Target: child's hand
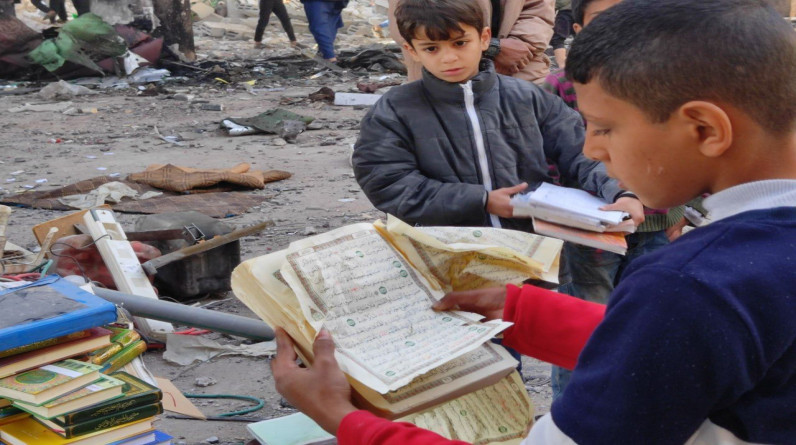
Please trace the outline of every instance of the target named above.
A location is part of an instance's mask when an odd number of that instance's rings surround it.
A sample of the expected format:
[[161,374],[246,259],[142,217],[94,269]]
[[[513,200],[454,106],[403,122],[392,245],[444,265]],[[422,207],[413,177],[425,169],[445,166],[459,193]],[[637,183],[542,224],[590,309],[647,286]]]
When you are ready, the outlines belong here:
[[484,316],[486,321],[497,319],[502,319],[505,304],[506,294],[506,287],[497,287],[466,291],[452,292],[446,295],[431,307],[436,311],[459,310],[476,313]]
[[336,434],[338,427],[345,416],[356,409],[351,402],[351,389],[346,377],[339,367],[334,356],[334,343],[328,331],[322,328],[313,345],[314,359],[313,365],[307,368],[300,368],[296,363],[297,354],[293,348],[292,340],[284,330],[276,328],[277,355],[271,362],[272,371],[277,391],[294,406],[311,418],[320,426],[332,434]]
[[629,214],[635,225],[638,226],[645,221],[644,206],[637,198],[629,197],[621,197],[612,204],[601,207],[600,210],[606,210],[623,211]]
[[494,215],[505,218],[509,218],[513,217],[513,207],[510,202],[511,196],[521,192],[527,188],[528,184],[524,182],[516,186],[503,188],[491,191],[488,194],[486,209],[487,212]]

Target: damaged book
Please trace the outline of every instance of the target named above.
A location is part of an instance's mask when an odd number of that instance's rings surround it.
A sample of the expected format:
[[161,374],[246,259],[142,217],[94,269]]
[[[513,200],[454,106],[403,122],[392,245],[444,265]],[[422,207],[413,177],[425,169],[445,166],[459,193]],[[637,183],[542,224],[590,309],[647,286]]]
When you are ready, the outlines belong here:
[[[479,411],[494,428],[485,427],[473,432],[453,431],[455,437],[479,442],[488,433],[491,440],[521,438],[532,419],[532,406],[514,369],[518,363],[501,347],[489,341],[510,325],[499,320],[481,322],[481,316],[461,311],[435,312],[430,307],[448,292],[523,283],[527,278],[557,282],[561,240],[520,232],[493,228],[439,227],[412,227],[390,216],[387,223],[356,224],[292,243],[288,249],[244,262],[232,273],[233,293],[270,325],[284,328],[295,341],[297,352],[305,362],[312,363],[312,342],[320,328],[329,329],[336,343],[336,357],[354,389],[354,403],[386,418],[433,419],[442,427],[463,411],[446,408],[446,403],[477,405],[479,401],[491,407]],[[499,406],[510,406],[522,414],[506,436],[505,420],[513,417]],[[492,404],[498,396],[505,404]]]

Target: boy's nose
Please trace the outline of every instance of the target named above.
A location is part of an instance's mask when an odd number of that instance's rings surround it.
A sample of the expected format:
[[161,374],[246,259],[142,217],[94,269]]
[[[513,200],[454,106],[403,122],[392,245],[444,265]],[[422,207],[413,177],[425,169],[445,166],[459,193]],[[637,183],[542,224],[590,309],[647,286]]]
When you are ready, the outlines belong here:
[[456,52],[452,51],[443,51],[442,58],[442,62],[446,63],[450,63],[455,61],[457,58]]
[[583,149],[583,153],[587,158],[598,161],[608,161],[608,153],[604,146],[597,141],[596,142],[594,136],[590,136],[588,130],[587,130],[584,144]]

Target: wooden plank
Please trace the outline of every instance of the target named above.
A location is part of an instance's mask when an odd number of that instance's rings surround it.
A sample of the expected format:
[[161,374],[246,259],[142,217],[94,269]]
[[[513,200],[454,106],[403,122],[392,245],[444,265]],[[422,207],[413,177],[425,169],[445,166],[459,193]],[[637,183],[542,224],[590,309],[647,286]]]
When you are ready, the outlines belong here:
[[[83,219],[88,210],[84,210],[73,213],[36,225],[32,229],[33,233],[40,246],[47,235],[51,227],[56,227],[58,231],[51,241],[54,242],[63,237],[79,234],[74,225],[83,223]],[[96,208],[103,209],[107,210],[111,207],[105,204]]]
[[[85,213],[83,217],[84,222],[119,290],[126,293],[146,298],[158,299],[157,295],[154,290],[121,226],[115,219],[112,211],[94,209]],[[165,341],[165,335],[173,331],[173,326],[169,323],[157,320],[152,320],[135,317],[135,323],[143,331],[144,335]]]

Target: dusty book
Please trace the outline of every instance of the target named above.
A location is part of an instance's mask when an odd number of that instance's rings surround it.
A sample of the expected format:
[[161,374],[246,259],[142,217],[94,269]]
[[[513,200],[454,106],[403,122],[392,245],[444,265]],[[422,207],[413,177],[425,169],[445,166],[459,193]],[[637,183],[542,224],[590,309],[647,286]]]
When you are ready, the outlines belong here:
[[48,347],[68,342],[86,337],[91,334],[91,330],[85,330],[76,332],[59,337],[49,339],[29,344],[6,350],[0,351],[0,358],[2,358]]
[[74,357],[108,345],[111,333],[108,329],[96,327],[86,331],[88,335],[62,343],[56,344],[10,356],[0,358],[0,378],[5,377],[44,365],[56,362],[70,357]]
[[122,371],[118,371],[109,376],[125,383],[125,388],[121,397],[95,404],[79,410],[56,416],[55,419],[62,424],[71,424],[83,422],[139,407],[153,404],[161,400],[162,394],[159,388],[149,384],[140,379]]
[[441,313],[431,311],[431,305],[449,291],[480,288],[485,284],[513,282],[518,284],[527,278],[556,277],[562,241],[526,233],[506,231],[507,239],[501,240],[501,229],[477,228],[412,228],[393,218],[386,224],[355,224],[294,243],[286,250],[244,262],[233,273],[232,281],[234,294],[271,326],[281,326],[295,339],[298,353],[304,361],[312,362],[311,345],[317,331],[323,326],[332,333],[337,347],[336,355],[355,392],[354,399],[358,405],[384,417],[394,418],[434,406],[497,382],[512,371],[517,364],[504,349],[487,341],[507,327],[501,320],[481,323],[479,315],[456,311]]
[[537,218],[533,218],[534,229],[536,233],[582,245],[615,253],[621,255],[625,255],[628,247],[624,232],[597,232],[579,229],[560,225],[548,222]]
[[582,190],[543,183],[539,188],[526,194],[516,195],[510,199],[513,207],[513,218],[532,217],[557,224],[597,232],[623,232],[630,233],[634,232],[635,228],[627,213],[620,211],[607,211],[600,208],[609,204],[600,198]]
[[44,419],[34,416],[35,419],[63,438],[71,438],[90,434],[153,417],[163,412],[162,404],[158,402],[154,404],[136,408],[83,422],[71,424],[60,424],[54,419]]
[[115,441],[135,436],[153,430],[152,419],[145,420],[112,428],[83,436],[67,439],[60,436],[31,417],[29,417],[15,422],[0,426],[0,441],[10,445],[106,445]]
[[14,406],[42,418],[48,419],[85,408],[102,402],[117,398],[123,395],[123,390],[126,384],[121,380],[108,376],[100,375],[99,380],[91,384],[46,403],[40,406],[18,401],[14,402]]
[[0,396],[16,401],[20,401],[35,405],[42,405],[63,395],[94,382],[100,378],[99,366],[69,359],[11,376],[0,379]]
[[60,337],[116,321],[116,306],[94,295],[55,275],[51,275],[29,284],[0,292],[0,305],[15,309],[0,312],[0,348],[8,350]]

